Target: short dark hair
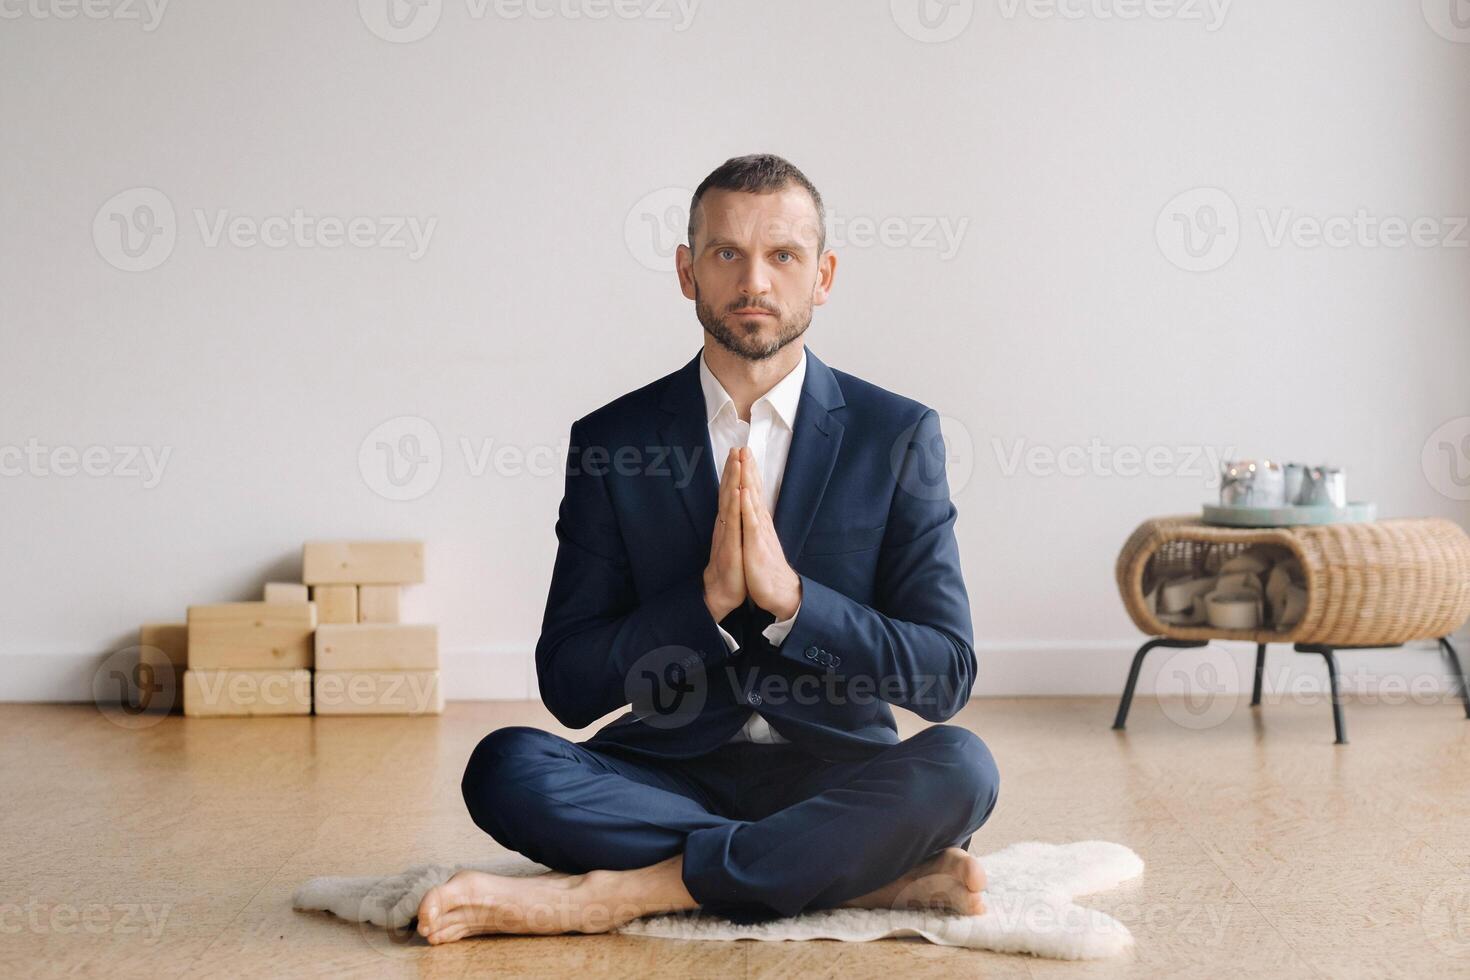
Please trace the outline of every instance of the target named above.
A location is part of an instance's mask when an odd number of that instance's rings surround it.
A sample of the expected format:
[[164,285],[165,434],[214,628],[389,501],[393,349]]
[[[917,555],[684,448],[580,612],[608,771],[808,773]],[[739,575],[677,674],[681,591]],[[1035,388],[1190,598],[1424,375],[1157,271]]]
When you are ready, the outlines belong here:
[[780,190],[793,183],[805,189],[813,200],[817,214],[819,238],[818,256],[825,250],[825,209],[820,193],[800,169],[782,157],[772,154],[751,154],[728,159],[705,178],[694,191],[690,207],[687,233],[689,246],[692,251],[700,202],[706,191],[713,189],[752,193],[766,193]]

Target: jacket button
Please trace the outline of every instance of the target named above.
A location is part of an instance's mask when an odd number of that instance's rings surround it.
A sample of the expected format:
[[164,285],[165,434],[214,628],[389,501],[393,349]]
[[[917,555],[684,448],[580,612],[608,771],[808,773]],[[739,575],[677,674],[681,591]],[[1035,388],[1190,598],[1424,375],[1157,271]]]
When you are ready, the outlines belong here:
[[758,705],[762,703],[762,698],[758,693],[752,692],[747,697],[748,702],[753,705]]
[[830,660],[830,665],[834,667],[838,666],[841,662],[841,658],[836,656],[832,656]]
[[814,646],[809,646],[804,652],[806,657],[809,659],[816,660],[819,652],[818,648]]

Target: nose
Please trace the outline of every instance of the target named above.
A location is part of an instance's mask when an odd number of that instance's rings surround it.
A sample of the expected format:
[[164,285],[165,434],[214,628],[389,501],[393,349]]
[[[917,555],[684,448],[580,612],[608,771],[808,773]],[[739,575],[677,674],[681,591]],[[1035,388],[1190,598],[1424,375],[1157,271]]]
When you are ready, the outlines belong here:
[[740,281],[740,287],[745,295],[753,298],[764,296],[769,293],[771,286],[770,277],[764,260],[758,256],[754,256],[746,263]]

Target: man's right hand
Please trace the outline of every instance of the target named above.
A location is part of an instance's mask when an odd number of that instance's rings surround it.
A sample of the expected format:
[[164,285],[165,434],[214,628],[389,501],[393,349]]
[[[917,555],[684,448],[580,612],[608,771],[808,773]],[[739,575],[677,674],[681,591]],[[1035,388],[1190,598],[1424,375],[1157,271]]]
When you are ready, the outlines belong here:
[[718,515],[713,530],[710,560],[703,574],[705,603],[717,624],[744,602],[747,594],[742,549],[742,532],[739,490],[741,483],[741,466],[738,449],[732,449],[725,463],[719,489]]

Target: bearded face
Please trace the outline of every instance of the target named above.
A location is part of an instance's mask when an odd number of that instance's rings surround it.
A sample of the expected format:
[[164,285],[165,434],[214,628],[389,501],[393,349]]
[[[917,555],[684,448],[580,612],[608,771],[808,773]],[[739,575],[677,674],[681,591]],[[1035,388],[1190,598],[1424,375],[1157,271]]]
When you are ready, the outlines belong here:
[[793,309],[784,311],[770,299],[739,297],[720,311],[715,310],[703,295],[696,278],[695,283],[695,307],[697,317],[704,328],[721,347],[744,359],[758,361],[771,357],[806,331],[813,319],[813,303],[809,297]]
[[711,190],[700,201],[694,249],[680,246],[680,274],[685,295],[694,300],[697,319],[719,346],[744,360],[761,361],[772,357],[805,332],[812,322],[814,306],[825,303],[833,259],[824,249],[825,239],[813,197],[798,186],[790,186],[764,194]]

